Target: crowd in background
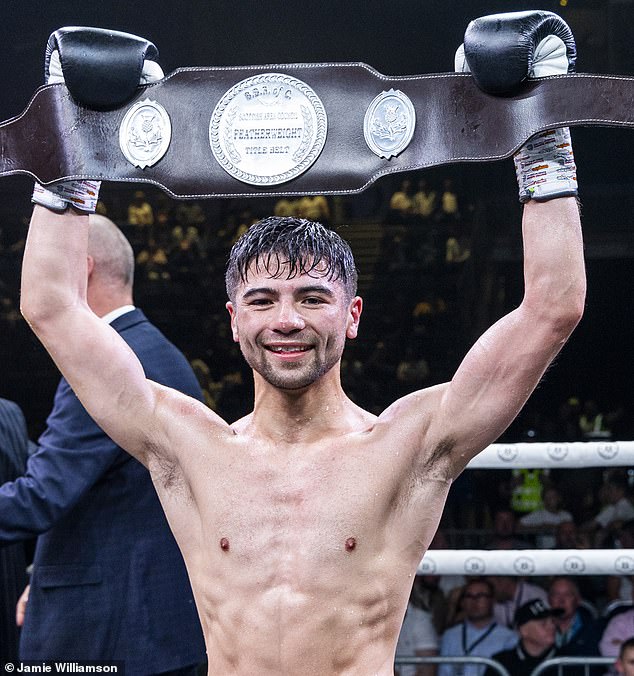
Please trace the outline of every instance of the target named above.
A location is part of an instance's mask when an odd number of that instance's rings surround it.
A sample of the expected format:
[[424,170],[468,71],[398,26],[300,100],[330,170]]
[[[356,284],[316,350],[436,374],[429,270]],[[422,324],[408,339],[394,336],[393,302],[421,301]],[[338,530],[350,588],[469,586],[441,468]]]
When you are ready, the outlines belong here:
[[[231,422],[250,411],[252,377],[230,335],[225,307],[224,268],[229,248],[254,221],[268,214],[309,218],[337,228],[346,239],[346,223],[371,222],[375,225],[370,269],[363,271],[365,304],[362,337],[347,347],[341,367],[345,391],[361,406],[377,414],[400,395],[450,379],[466,350],[512,301],[490,262],[499,211],[462,196],[451,175],[431,183],[424,175],[405,178],[391,193],[372,192],[361,207],[342,198],[319,196],[243,202],[174,202],[156,190],[103,190],[99,211],[116,220],[132,244],[136,258],[135,303],[187,354],[203,389],[207,405]],[[434,546],[464,548],[614,548],[634,546],[634,507],[631,501],[634,472],[623,470],[466,470],[453,487]],[[28,214],[13,214],[0,222],[0,360],[11,367],[5,375],[2,394],[20,401],[27,414],[32,438],[37,437],[58,374],[19,314],[19,278]],[[633,428],[626,401],[602,401],[592,394],[558,389],[559,399],[528,406],[503,437],[505,441],[575,441],[631,438]],[[407,616],[423,624],[427,641],[413,647],[422,654],[442,653],[443,635],[469,616],[471,580],[418,576]],[[632,601],[632,585],[628,578],[587,578],[576,581],[538,580],[538,597],[555,605],[557,583],[575,598],[575,610],[565,622],[576,622],[574,635],[586,621],[595,622],[593,652],[599,655],[600,639],[611,619],[611,603]],[[518,642],[513,616],[520,606],[508,580],[476,580],[473,595],[490,602],[493,617],[510,601],[504,621],[509,630],[499,641],[500,651]],[[572,631],[556,616],[555,644],[565,642],[560,634]]]

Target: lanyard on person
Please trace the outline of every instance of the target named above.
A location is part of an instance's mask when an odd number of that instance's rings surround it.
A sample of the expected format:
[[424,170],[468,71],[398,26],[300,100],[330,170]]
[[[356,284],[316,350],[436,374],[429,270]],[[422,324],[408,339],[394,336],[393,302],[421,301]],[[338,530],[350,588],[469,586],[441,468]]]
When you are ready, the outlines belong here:
[[[509,628],[513,626],[515,612],[516,612],[520,604],[522,597],[524,589],[524,585],[523,581],[519,582],[517,587],[516,592],[512,601],[504,605],[504,611],[506,624]],[[509,612],[509,604],[511,607],[511,612]]]
[[467,624],[465,620],[462,625],[462,646],[464,655],[467,656],[471,654],[472,650],[485,640],[491,633],[497,625],[494,621],[485,632],[478,637],[468,648],[467,645]]

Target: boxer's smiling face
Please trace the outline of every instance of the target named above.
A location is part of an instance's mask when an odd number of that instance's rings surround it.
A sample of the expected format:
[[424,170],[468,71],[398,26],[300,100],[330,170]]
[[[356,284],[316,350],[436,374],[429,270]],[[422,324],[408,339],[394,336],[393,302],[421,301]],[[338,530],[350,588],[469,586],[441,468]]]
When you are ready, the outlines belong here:
[[297,390],[308,386],[330,371],[340,360],[345,344],[345,338],[356,338],[362,302],[358,296],[349,300],[342,282],[330,279],[318,266],[308,274],[299,274],[289,278],[287,267],[283,262],[273,275],[255,264],[250,265],[245,282],[241,283],[236,291],[235,300],[227,303],[234,341],[238,342],[247,362],[265,381],[280,389]]

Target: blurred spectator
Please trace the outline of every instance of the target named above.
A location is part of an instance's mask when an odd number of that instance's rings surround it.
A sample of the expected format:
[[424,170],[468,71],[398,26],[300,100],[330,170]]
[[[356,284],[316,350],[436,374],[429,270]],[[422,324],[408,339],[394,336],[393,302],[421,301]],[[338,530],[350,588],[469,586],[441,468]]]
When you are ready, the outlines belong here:
[[136,261],[140,275],[150,281],[165,281],[170,279],[168,267],[168,258],[165,249],[158,244],[152,237],[147,243],[147,247],[142,249],[136,257]]
[[458,233],[456,229],[450,227],[447,233],[447,237],[445,243],[445,263],[452,265],[456,265],[462,263],[468,259],[471,254],[469,242],[467,237]]
[[548,549],[555,547],[556,543],[555,530],[560,523],[573,521],[572,515],[567,511],[561,509],[561,495],[555,487],[547,487],[543,493],[543,508],[531,512],[520,518],[517,532],[534,534],[537,548]]
[[[633,636],[634,630],[634,605],[613,615],[609,620],[601,636],[599,644],[600,654],[605,657],[618,657],[620,650],[622,644]],[[632,599],[634,602],[634,594]]]
[[298,200],[290,200],[287,198],[283,197],[275,203],[273,212],[275,216],[282,217],[296,217],[298,214]]
[[[493,617],[494,594],[492,584],[487,579],[475,578],[466,583],[461,599],[461,605],[464,611],[464,620],[459,624],[448,629],[441,637],[440,656],[468,657],[466,656],[490,657],[495,653],[514,647],[518,639],[517,634],[509,628],[498,625]],[[438,671],[438,676],[482,676],[485,670],[484,666],[473,664],[442,664]]]
[[426,290],[415,302],[412,312],[412,330],[415,337],[419,339],[427,338],[427,343],[431,345],[434,339],[433,332],[434,329],[439,329],[447,311],[447,304],[443,298]]
[[177,224],[185,230],[191,226],[198,228],[202,227],[206,221],[205,213],[201,204],[197,201],[183,201],[178,203],[174,212],[174,217]]
[[517,537],[516,531],[517,527],[517,520],[515,515],[511,509],[505,508],[497,510],[493,517],[493,528],[494,534],[493,539],[486,544],[485,549],[492,550],[497,550],[527,549],[532,546],[524,539]]
[[605,545],[605,538],[619,528],[626,522],[634,518],[634,506],[629,498],[629,486],[626,474],[613,470],[608,476],[601,489],[606,505],[590,522],[586,524],[586,528],[592,530],[598,530],[596,544]]
[[[438,633],[434,626],[432,612],[429,604],[430,598],[425,587],[425,583],[421,576],[416,575],[396,648],[396,656],[434,656],[438,654]],[[396,669],[396,676],[434,676],[436,672],[436,665],[402,665]]]
[[[560,610],[552,609],[544,601],[534,600],[519,607],[515,614],[514,623],[519,635],[519,641],[514,648],[496,654],[492,657],[506,668],[510,676],[530,676],[541,663],[555,656],[557,652],[555,644],[556,630],[554,618],[561,614]],[[484,676],[499,676],[493,668],[488,667]]]
[[583,410],[579,418],[579,425],[584,438],[588,440],[609,439],[612,437],[611,424],[613,416],[607,415],[601,412],[594,400],[589,400],[584,403]]
[[542,494],[544,486],[545,475],[545,471],[540,469],[529,469],[520,468],[512,470],[511,507],[519,518],[531,512],[543,509]]
[[626,676],[634,676],[634,635],[622,643],[619,652],[617,660],[614,666],[616,673]]
[[185,242],[188,248],[194,248],[200,250],[200,239],[198,227],[192,225],[184,226],[178,224],[171,231],[172,248],[176,248],[184,242]]
[[309,220],[318,222],[328,226],[330,223],[330,210],[328,202],[325,196],[321,195],[310,195],[300,198],[297,205],[297,209],[299,217]]
[[404,179],[401,184],[399,189],[391,196],[389,204],[388,222],[396,224],[402,224],[410,222],[412,218],[414,205],[412,191],[412,185],[410,179]]
[[421,225],[430,221],[434,214],[437,206],[437,195],[436,191],[432,189],[425,178],[421,178],[418,182],[417,191],[414,195],[412,201],[412,205],[413,211],[417,218],[417,220]]
[[591,543],[586,533],[579,530],[579,529],[574,521],[563,521],[555,527],[555,549],[587,549],[591,548]]
[[534,600],[547,601],[547,593],[542,587],[515,576],[490,576],[489,578],[493,586],[496,600],[494,607],[494,616],[497,623],[503,626],[513,627],[514,618],[519,608]]
[[548,600],[552,609],[561,609],[561,614],[554,619],[557,628],[556,643],[558,650],[558,655],[567,656],[599,656],[598,643],[599,637],[595,620],[597,615],[590,606],[583,603],[579,588],[574,580],[569,577],[562,576],[553,578],[549,586],[548,593]]
[[127,214],[127,221],[129,225],[148,227],[154,225],[154,219],[153,208],[147,200],[144,191],[138,190],[134,192],[133,198],[128,207]]

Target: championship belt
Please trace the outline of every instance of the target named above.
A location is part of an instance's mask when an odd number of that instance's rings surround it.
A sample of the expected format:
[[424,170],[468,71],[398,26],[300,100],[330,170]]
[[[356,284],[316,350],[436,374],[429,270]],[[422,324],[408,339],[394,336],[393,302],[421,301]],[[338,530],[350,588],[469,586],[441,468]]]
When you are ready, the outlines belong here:
[[254,196],[359,193],[383,175],[452,163],[494,161],[512,156],[534,133],[563,126],[634,127],[634,78],[608,75],[572,74],[529,80],[512,96],[491,95],[479,90],[470,74],[443,73],[388,78],[364,63],[324,63],[239,67],[181,68],[153,84],[139,88],[133,99],[115,110],[94,110],[76,103],[63,83],[38,88],[23,114],[0,124],[0,176],[26,174],[45,185],[61,180],[82,179],[154,184],[175,198],[249,197]]

